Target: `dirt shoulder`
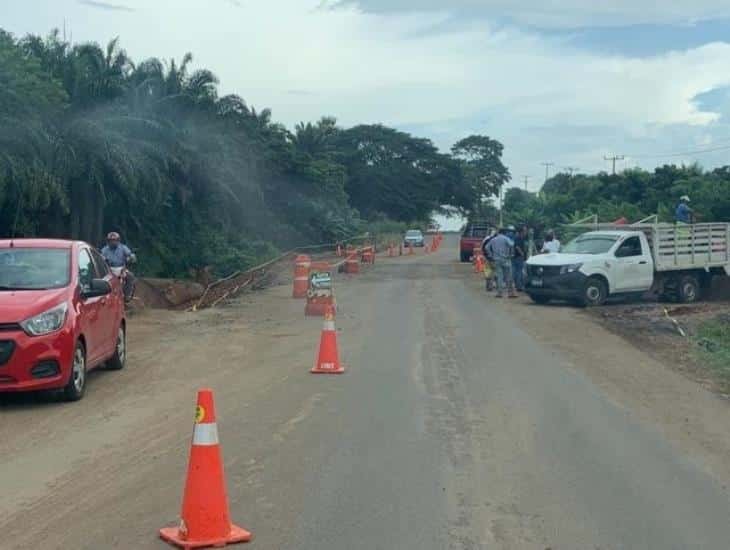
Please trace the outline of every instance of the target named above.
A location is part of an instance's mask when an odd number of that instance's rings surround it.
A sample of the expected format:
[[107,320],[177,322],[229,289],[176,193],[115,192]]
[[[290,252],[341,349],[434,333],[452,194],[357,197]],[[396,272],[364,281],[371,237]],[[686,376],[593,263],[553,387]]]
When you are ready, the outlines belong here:
[[[568,365],[578,373],[586,376],[629,416],[662,432],[669,441],[695,460],[724,486],[730,479],[730,423],[730,401],[711,391],[706,383],[698,384],[685,368],[684,355],[670,349],[662,350],[661,338],[675,339],[671,332],[662,337],[664,330],[658,328],[650,340],[636,328],[608,329],[616,315],[603,316],[600,309],[594,312],[561,305],[537,306],[524,296],[516,300],[498,300],[485,295],[486,304],[501,308],[518,321],[527,333],[550,347],[568,361]],[[615,307],[617,311],[634,309],[638,312],[657,307],[653,305],[634,304]],[[483,282],[474,277],[467,284],[483,286]],[[610,305],[604,312],[613,312]]]
[[715,342],[704,336],[707,326],[730,323],[730,302],[719,301],[685,305],[650,303],[617,304],[585,312],[595,321],[662,363],[668,368],[679,373],[724,398],[730,399],[730,381],[724,369],[719,368],[720,357]]

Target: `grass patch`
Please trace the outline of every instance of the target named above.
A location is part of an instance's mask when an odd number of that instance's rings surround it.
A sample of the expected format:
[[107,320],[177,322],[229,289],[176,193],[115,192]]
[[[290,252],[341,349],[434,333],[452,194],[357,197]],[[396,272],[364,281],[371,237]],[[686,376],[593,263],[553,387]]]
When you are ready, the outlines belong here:
[[723,315],[715,319],[707,321],[700,326],[696,334],[696,339],[698,346],[700,358],[704,361],[706,365],[718,378],[726,388],[730,388],[730,315]]

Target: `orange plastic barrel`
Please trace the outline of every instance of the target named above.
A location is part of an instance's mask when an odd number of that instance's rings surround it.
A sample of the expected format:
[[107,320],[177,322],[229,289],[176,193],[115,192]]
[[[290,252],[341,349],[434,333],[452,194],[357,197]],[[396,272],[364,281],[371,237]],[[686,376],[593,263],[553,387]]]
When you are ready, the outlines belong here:
[[293,298],[306,298],[309,284],[309,275],[311,263],[310,257],[306,255],[298,255],[295,259],[294,269],[293,292]]
[[350,274],[356,274],[360,272],[360,267],[357,258],[356,254],[352,254],[347,257],[344,265],[345,273]]

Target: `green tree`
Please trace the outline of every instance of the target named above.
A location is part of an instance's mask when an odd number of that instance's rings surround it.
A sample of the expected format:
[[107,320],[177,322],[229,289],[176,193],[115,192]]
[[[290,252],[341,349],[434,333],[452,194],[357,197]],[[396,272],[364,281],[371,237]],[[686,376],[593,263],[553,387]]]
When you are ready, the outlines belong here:
[[464,163],[464,171],[467,183],[472,189],[471,194],[478,205],[483,198],[498,196],[502,187],[511,180],[511,175],[502,162],[503,144],[486,136],[472,135],[457,142],[451,149],[452,155]]
[[338,160],[346,167],[348,176],[346,190],[352,205],[366,217],[375,217],[379,214],[384,214],[392,219],[404,221],[426,220],[432,212],[440,207],[440,200],[444,195],[445,175],[454,169],[449,159],[440,154],[430,140],[420,138],[380,125],[361,125],[341,132],[337,140]]
[[379,125],[342,129],[332,117],[299,124],[291,131],[273,120],[270,109],[257,109],[235,94],[219,97],[217,77],[209,70],[194,67],[192,54],[165,61],[154,57],[135,63],[114,38],[103,47],[95,43],[69,44],[54,31],[44,38],[31,35],[19,40],[0,30],[0,234],[70,236],[97,244],[108,230],[118,230],[140,253],[142,272],[163,275],[187,274],[189,270],[211,264],[219,273],[242,268],[279,248],[338,239],[362,230],[363,219],[425,220],[444,204],[468,211],[477,199],[476,188],[466,182],[464,161],[439,152],[430,141]]

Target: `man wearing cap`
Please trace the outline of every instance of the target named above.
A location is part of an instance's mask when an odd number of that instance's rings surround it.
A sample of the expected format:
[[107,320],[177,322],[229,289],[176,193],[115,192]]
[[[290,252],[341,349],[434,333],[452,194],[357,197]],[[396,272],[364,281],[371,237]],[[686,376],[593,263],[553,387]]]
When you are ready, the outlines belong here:
[[514,245],[513,241],[506,236],[507,228],[501,228],[498,235],[489,241],[486,247],[487,256],[493,258],[497,280],[497,298],[502,298],[506,286],[509,298],[514,298],[517,296],[514,289],[514,284],[512,272],[512,260]]
[[135,256],[129,248],[125,244],[121,243],[120,235],[116,232],[110,232],[107,236],[107,245],[102,248],[101,253],[103,257],[111,268],[126,268],[126,274],[123,279],[124,285],[123,289],[126,303],[130,301],[134,292],[135,280],[134,275],[131,271],[127,269],[128,264],[135,261]]
[[689,206],[690,199],[687,195],[683,195],[685,196],[680,197],[680,201],[676,209],[675,214],[675,218],[676,222],[688,224],[692,223],[693,214],[693,210]]

